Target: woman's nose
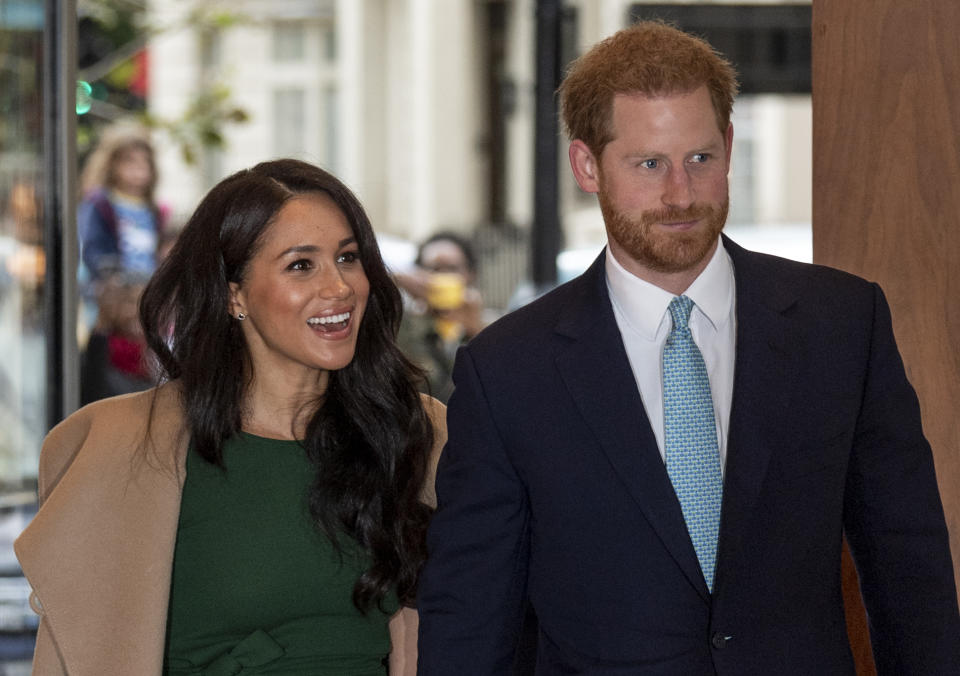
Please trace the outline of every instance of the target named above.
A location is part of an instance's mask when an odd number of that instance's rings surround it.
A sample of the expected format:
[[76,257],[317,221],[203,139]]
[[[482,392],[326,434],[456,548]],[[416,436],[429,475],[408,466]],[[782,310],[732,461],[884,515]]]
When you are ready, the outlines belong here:
[[352,290],[350,286],[343,277],[339,269],[335,267],[322,272],[319,277],[319,293],[323,298],[340,299],[345,298],[350,295]]

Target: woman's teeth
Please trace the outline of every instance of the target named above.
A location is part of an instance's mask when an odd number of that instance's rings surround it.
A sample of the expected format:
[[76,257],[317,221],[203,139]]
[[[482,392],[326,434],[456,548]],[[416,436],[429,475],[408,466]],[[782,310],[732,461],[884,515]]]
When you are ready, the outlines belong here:
[[307,323],[313,326],[322,326],[343,323],[350,319],[351,313],[349,312],[345,312],[339,314],[322,317],[312,317],[307,320]]

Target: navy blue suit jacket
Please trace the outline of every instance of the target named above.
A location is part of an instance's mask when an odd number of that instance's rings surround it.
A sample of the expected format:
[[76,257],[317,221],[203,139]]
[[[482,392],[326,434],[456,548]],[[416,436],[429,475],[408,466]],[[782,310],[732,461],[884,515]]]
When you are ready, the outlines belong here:
[[420,587],[420,673],[429,676],[508,675],[524,598],[528,596],[540,621],[537,674],[804,675],[852,674],[853,666],[846,633],[840,581],[841,539],[846,532],[859,572],[880,674],[957,674],[960,667],[960,624],[948,538],[929,446],[923,436],[917,399],[908,382],[894,341],[888,307],[879,287],[846,273],[745,251],[724,237],[736,275],[736,362],[714,595],[708,593],[675,496],[642,405],[608,297],[602,254],[584,275],[492,325],[459,352],[454,374],[456,389],[447,409],[449,438],[437,474],[439,506],[429,532],[429,557]]

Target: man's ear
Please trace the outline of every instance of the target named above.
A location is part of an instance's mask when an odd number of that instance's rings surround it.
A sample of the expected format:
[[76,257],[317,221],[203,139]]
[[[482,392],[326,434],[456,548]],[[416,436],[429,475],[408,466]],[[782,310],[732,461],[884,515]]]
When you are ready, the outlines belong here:
[[729,173],[732,150],[732,144],[734,131],[732,122],[728,126],[725,136],[725,149],[727,169]]
[[233,282],[229,282],[230,298],[228,304],[228,311],[231,316],[235,317],[240,313],[246,314],[245,304],[243,296],[243,292],[239,283]]
[[571,142],[568,151],[569,160],[575,178],[580,188],[587,193],[597,193],[599,189],[599,162],[587,145],[582,140],[576,139]]

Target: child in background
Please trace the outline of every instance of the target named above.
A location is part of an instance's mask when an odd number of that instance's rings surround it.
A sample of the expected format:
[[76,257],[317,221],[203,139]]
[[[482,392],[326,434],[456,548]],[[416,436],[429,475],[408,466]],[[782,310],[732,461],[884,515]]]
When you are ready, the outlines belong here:
[[96,285],[104,276],[104,271],[120,270],[145,277],[152,275],[157,263],[157,251],[165,215],[155,202],[154,193],[157,177],[153,149],[145,129],[131,123],[118,123],[104,131],[101,140],[86,162],[81,177],[83,197],[78,209],[78,228],[81,260],[80,281],[86,307],[84,313],[85,324],[89,329],[96,316]]
[[144,129],[127,122],[108,129],[86,163],[81,179],[84,196],[78,211],[78,222],[82,259],[92,278],[97,280],[104,265],[117,266],[124,270],[149,276],[156,266],[156,253],[164,218],[153,197],[157,178],[153,149]]

